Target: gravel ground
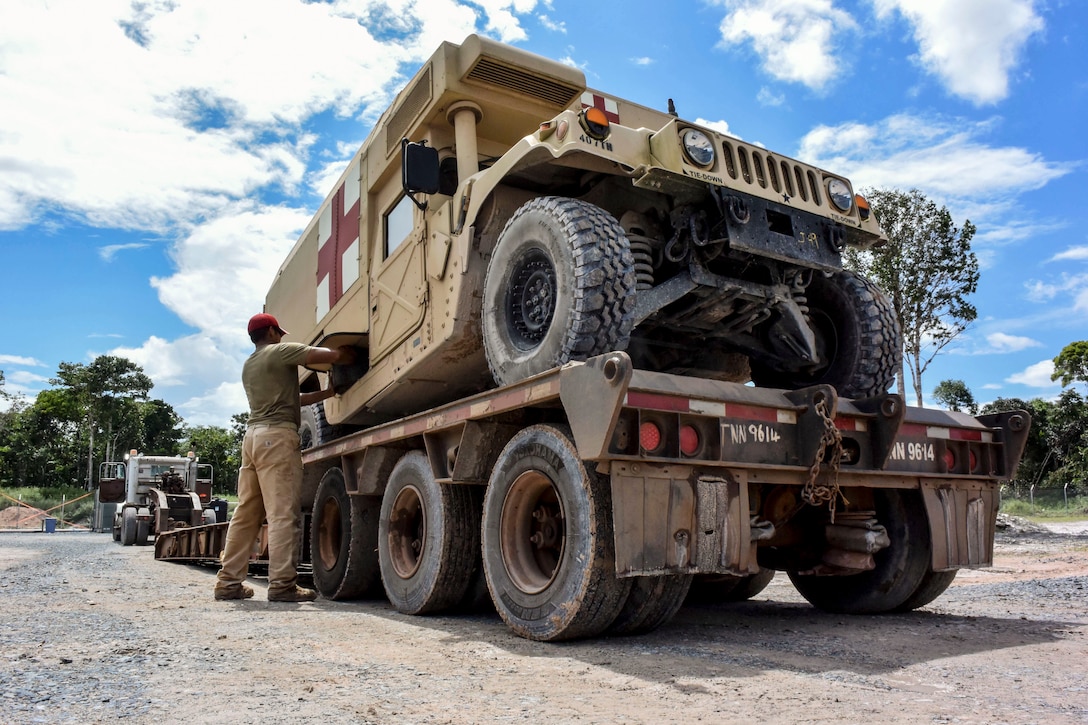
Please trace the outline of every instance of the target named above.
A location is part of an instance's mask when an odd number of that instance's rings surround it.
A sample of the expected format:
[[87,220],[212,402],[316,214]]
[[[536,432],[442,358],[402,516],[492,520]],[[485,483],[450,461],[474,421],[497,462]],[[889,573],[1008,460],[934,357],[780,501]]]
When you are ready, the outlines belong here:
[[120,547],[108,535],[70,532],[0,534],[0,699],[0,721],[13,723],[166,722],[488,723],[493,722],[630,723],[767,721],[801,723],[1088,723],[1088,598],[1088,534],[1011,528],[1000,533],[994,568],[962,572],[948,592],[924,610],[902,615],[853,617],[820,613],[801,600],[782,574],[750,603],[685,607],[671,624],[647,636],[558,644],[535,643],[512,636],[497,616],[407,617],[382,602],[269,604],[264,579],[251,578],[258,595],[247,602],[213,602],[214,569],[157,562],[150,547]]

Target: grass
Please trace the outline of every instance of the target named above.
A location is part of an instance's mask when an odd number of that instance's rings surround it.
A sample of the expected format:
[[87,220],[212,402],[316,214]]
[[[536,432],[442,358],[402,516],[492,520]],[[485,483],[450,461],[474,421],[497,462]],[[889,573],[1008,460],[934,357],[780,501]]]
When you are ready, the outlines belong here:
[[1034,497],[1023,495],[1019,497],[1002,497],[1001,512],[1034,520],[1042,520],[1055,522],[1079,521],[1088,519],[1088,495],[1070,495],[1067,500],[1060,489],[1044,489],[1035,491]]

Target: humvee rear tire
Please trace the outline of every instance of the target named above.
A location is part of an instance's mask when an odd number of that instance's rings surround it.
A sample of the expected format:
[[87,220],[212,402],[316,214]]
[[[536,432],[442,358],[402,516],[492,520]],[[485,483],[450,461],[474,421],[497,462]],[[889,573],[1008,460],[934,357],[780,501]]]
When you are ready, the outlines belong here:
[[442,485],[435,480],[429,460],[423,451],[410,451],[399,460],[392,470],[382,501],[378,540],[378,548],[382,582],[388,599],[399,612],[413,615],[440,612],[459,604],[465,596],[479,552],[479,522],[469,489],[460,485]]
[[580,461],[567,429],[549,425],[533,425],[517,433],[498,456],[484,497],[482,543],[484,568],[491,597],[500,616],[515,633],[532,640],[555,641],[599,635],[616,619],[627,598],[631,580],[616,577],[610,481]]
[[135,508],[129,507],[123,510],[121,519],[120,540],[123,546],[131,546],[136,542],[137,534],[137,518]]
[[513,214],[501,233],[485,277],[483,307],[483,342],[489,367],[497,384],[508,384],[564,364],[614,350],[626,349],[633,324],[635,282],[634,263],[627,237],[616,219],[600,208],[583,201],[557,197],[540,197],[527,202]]
[[635,577],[629,594],[621,611],[607,631],[612,635],[634,635],[648,633],[662,626],[671,620],[683,605],[694,576],[689,575],[647,576]]
[[816,607],[829,612],[852,614],[873,614],[898,611],[931,579],[929,570],[932,547],[928,525],[920,495],[915,491],[886,489],[874,491],[877,520],[887,529],[890,545],[874,554],[875,566],[873,570],[846,576],[816,576],[789,572],[789,577],[800,594]]
[[299,431],[301,449],[305,450],[331,441],[338,435],[336,426],[330,425],[327,421],[325,414],[323,402],[301,407],[301,421]]
[[886,393],[893,383],[901,362],[902,352],[901,333],[894,307],[881,291],[866,279],[845,269],[827,277],[816,273],[806,292],[809,316],[819,351],[828,362],[820,368],[803,373],[770,369],[766,364],[752,363],[752,379],[760,387],[800,388],[818,384],[831,384],[841,397],[862,398]]
[[315,496],[310,535],[311,558],[315,588],[326,598],[334,600],[355,599],[379,592],[379,569],[377,553],[377,521],[380,499],[375,496],[348,496],[341,468],[332,468],[322,477]]

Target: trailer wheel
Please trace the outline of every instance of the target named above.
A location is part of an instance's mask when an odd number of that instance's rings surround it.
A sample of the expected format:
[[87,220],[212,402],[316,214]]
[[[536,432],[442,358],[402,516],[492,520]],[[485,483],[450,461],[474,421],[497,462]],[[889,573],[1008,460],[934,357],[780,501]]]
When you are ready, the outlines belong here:
[[115,521],[111,528],[112,528],[112,537],[115,542],[120,542],[121,538],[121,528],[120,523],[117,522],[115,517]]
[[927,573],[918,589],[903,603],[893,611],[900,612],[910,611],[927,605],[944,593],[956,577],[957,570],[935,572],[931,570]]
[[482,544],[484,568],[491,597],[501,617],[516,634],[530,639],[551,641],[593,636],[604,631],[621,611],[631,585],[629,579],[616,578],[610,483],[579,459],[567,430],[547,425],[535,425],[518,432],[500,453],[485,493]]
[[121,519],[120,536],[120,540],[123,546],[131,546],[136,542],[137,534],[137,518],[135,508],[130,507],[123,509]]
[[629,594],[621,611],[607,631],[612,635],[634,635],[648,633],[662,626],[671,620],[683,605],[693,578],[693,575],[671,575],[667,576],[647,576],[635,577]]
[[828,361],[823,367],[804,373],[771,369],[766,364],[752,363],[752,380],[761,387],[799,388],[819,384],[832,384],[843,398],[863,398],[885,393],[894,382],[902,358],[902,341],[897,316],[891,303],[874,284],[850,271],[843,270],[828,277],[816,274],[806,291],[809,316],[819,351]]
[[583,201],[557,197],[539,197],[528,202],[516,211],[501,233],[485,277],[483,307],[483,342],[488,363],[496,383],[509,384],[574,360],[580,360],[609,351],[626,349],[633,324],[635,279],[633,259],[627,237],[615,218],[600,208]]
[[376,552],[379,498],[371,496],[348,496],[342,471],[335,467],[328,470],[320,482],[315,496],[311,529],[311,557],[315,587],[326,598],[336,600],[354,599],[373,593],[377,590],[379,570]]
[[927,581],[931,556],[931,545],[928,524],[918,492],[887,489],[874,491],[877,518],[886,528],[891,544],[874,555],[876,569],[848,576],[817,576],[789,572],[789,577],[800,594],[815,606],[826,611],[851,614],[875,614],[899,610]]
[[697,575],[688,594],[688,601],[708,603],[719,603],[747,601],[760,593],[769,585],[775,574],[773,569],[762,568],[758,573],[746,576],[712,575]]
[[382,501],[378,540],[378,547],[382,578],[387,597],[398,611],[412,615],[439,612],[457,605],[466,593],[479,547],[479,525],[469,490],[459,485],[442,485],[436,482],[428,459],[423,451],[409,451],[393,467]]

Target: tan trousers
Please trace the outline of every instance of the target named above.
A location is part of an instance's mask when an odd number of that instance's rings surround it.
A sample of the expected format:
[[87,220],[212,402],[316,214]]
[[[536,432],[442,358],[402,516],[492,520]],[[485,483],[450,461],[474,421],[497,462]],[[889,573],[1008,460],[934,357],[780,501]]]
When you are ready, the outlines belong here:
[[293,591],[297,581],[301,509],[300,499],[303,470],[298,433],[296,429],[258,425],[247,429],[242,446],[242,461],[238,482],[239,504],[234,513],[228,529],[221,568],[217,576],[217,588],[238,586],[246,579],[250,557],[261,526],[267,518],[268,525],[269,591]]

